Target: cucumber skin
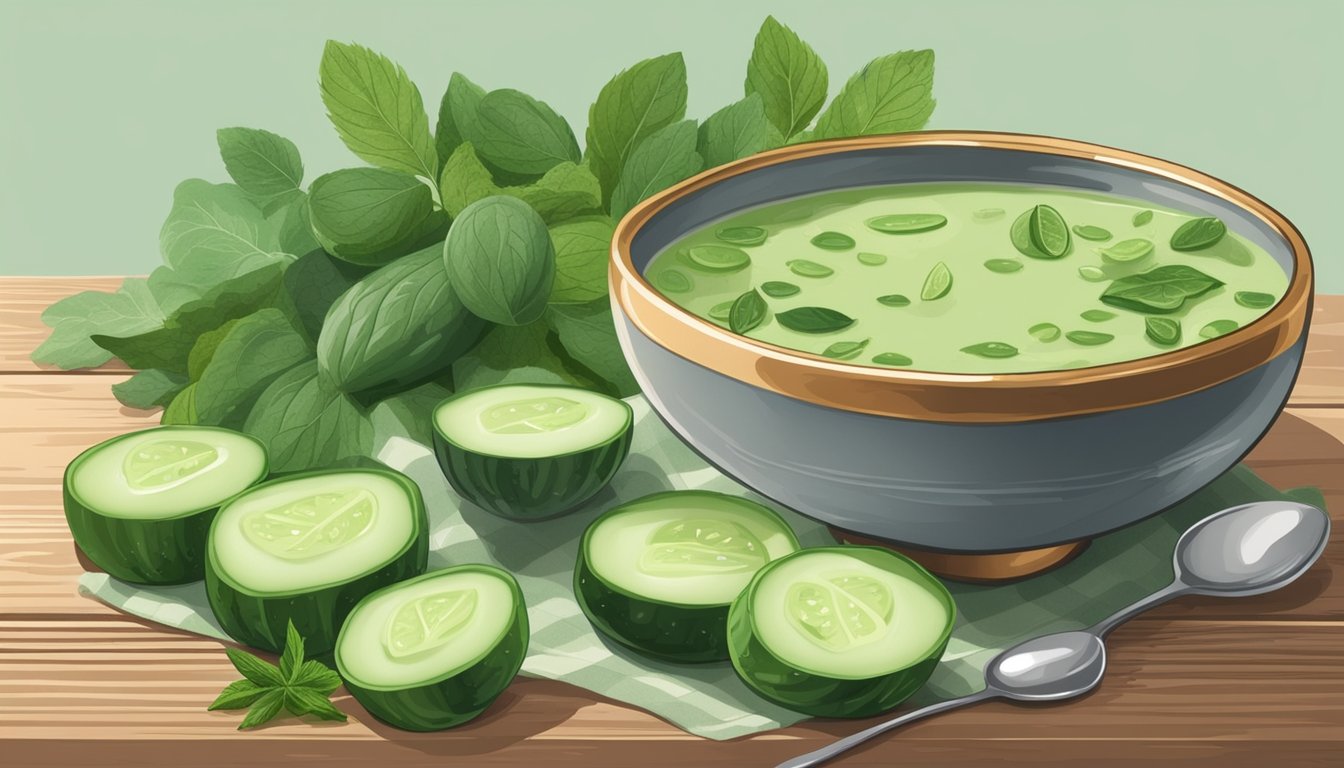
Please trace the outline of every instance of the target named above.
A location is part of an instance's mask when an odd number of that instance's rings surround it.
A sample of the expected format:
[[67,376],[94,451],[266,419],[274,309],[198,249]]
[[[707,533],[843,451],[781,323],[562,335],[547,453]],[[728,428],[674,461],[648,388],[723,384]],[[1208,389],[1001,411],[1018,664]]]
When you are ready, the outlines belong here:
[[[428,525],[422,497],[415,483],[400,473],[390,470],[361,470],[395,477],[410,493],[416,530],[412,540],[395,558],[373,572],[310,592],[287,594],[259,595],[239,589],[219,573],[207,548],[205,584],[208,601],[217,621],[230,637],[249,646],[279,654],[285,646],[287,624],[291,619],[305,642],[305,651],[311,656],[327,655],[334,648],[339,630],[347,615],[364,596],[385,586],[420,575],[426,570],[428,550]],[[281,478],[256,486],[249,490],[310,475],[327,474],[325,470],[287,474]]]
[[643,599],[615,590],[595,575],[588,565],[583,547],[580,546],[574,581],[574,590],[577,601],[590,622],[603,634],[638,652],[672,662],[697,663],[728,660],[729,656],[726,626],[729,613],[729,605],[697,607],[680,606]]
[[572,511],[606,487],[628,454],[633,436],[633,424],[629,419],[623,433],[607,442],[582,451],[555,457],[515,458],[491,456],[470,451],[455,444],[443,435],[436,424],[434,430],[435,453],[445,477],[458,494],[499,517],[517,521],[535,521],[553,518]]
[[[864,679],[840,679],[800,670],[780,660],[761,642],[753,629],[748,605],[759,582],[768,567],[761,569],[729,608],[727,635],[734,668],[743,682],[764,698],[789,709],[820,717],[845,718],[864,718],[887,712],[905,701],[925,684],[937,666],[949,642],[956,609],[947,595],[947,604],[952,610],[941,639],[922,661],[895,672]],[[849,553],[876,547],[846,546],[842,548]],[[923,571],[931,581],[937,579]]]
[[94,564],[113,577],[127,583],[150,585],[178,585],[202,580],[204,574],[208,532],[219,506],[172,519],[142,520],[104,516],[88,508],[74,497],[67,482],[64,492],[64,508],[69,529],[77,546]]
[[421,686],[398,690],[377,690],[361,686],[342,674],[345,687],[366,710],[379,720],[404,730],[424,732],[442,730],[463,724],[480,715],[510,684],[520,669],[528,648],[530,631],[521,591],[510,575],[517,602],[512,624],[495,648],[477,663],[451,677]]

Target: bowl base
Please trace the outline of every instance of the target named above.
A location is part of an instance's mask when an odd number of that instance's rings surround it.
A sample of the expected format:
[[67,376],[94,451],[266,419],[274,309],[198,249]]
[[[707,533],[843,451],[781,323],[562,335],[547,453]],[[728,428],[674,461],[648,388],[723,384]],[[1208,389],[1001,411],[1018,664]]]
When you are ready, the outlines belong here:
[[957,581],[975,583],[994,583],[1018,580],[1039,574],[1065,564],[1086,549],[1091,540],[1083,540],[1041,548],[1009,552],[981,554],[971,553],[952,553],[924,550],[832,528],[831,533],[842,542],[884,547],[905,555],[940,577]]

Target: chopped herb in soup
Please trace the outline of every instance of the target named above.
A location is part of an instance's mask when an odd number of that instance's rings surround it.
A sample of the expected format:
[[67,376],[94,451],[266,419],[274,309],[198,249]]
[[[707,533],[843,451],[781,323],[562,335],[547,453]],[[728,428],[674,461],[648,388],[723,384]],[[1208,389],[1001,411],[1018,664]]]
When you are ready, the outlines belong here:
[[730,216],[687,234],[656,255],[645,271],[649,281],[674,303],[699,316],[752,339],[856,365],[907,367],[947,373],[1004,373],[1066,369],[1133,360],[1208,341],[1249,324],[1272,308],[1287,289],[1288,277],[1273,257],[1217,219],[1099,193],[1023,185],[959,183],[901,185],[834,191],[766,205]]

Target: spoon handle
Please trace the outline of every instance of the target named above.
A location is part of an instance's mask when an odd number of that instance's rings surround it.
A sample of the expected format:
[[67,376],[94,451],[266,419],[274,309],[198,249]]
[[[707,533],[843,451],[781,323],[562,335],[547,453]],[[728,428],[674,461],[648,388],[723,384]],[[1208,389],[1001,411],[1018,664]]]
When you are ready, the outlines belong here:
[[1178,578],[1165,587],[1119,610],[1086,630],[1102,638],[1118,625],[1138,614],[1188,592],[1188,589]]
[[978,692],[957,698],[934,703],[906,713],[836,741],[824,747],[796,757],[779,764],[776,768],[808,768],[819,765],[873,738],[919,719],[970,704],[996,697],[996,693],[987,688]]

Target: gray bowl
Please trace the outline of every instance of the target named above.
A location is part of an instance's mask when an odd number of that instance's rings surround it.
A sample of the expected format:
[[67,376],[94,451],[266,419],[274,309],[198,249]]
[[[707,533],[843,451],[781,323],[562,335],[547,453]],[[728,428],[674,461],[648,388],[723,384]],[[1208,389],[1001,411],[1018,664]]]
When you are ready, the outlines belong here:
[[[1236,463],[1261,437],[1284,405],[1303,358],[1312,291],[1311,260],[1299,233],[1278,212],[1228,184],[1174,164],[1113,149],[1057,139],[989,133],[921,133],[791,146],[711,170],[642,203],[617,226],[611,272],[612,300],[620,343],[639,383],[663,421],[708,461],[746,486],[811,518],[856,533],[934,551],[984,553],[1032,549],[1085,539],[1157,513],[1200,489]],[[1217,217],[1270,253],[1292,277],[1286,296],[1260,320],[1211,342],[1142,360],[1070,371],[989,376],[937,374],[853,366],[735,336],[663,299],[641,276],[651,258],[679,235],[745,208],[823,190],[881,184],[956,180],[1019,182],[1107,192]]]

